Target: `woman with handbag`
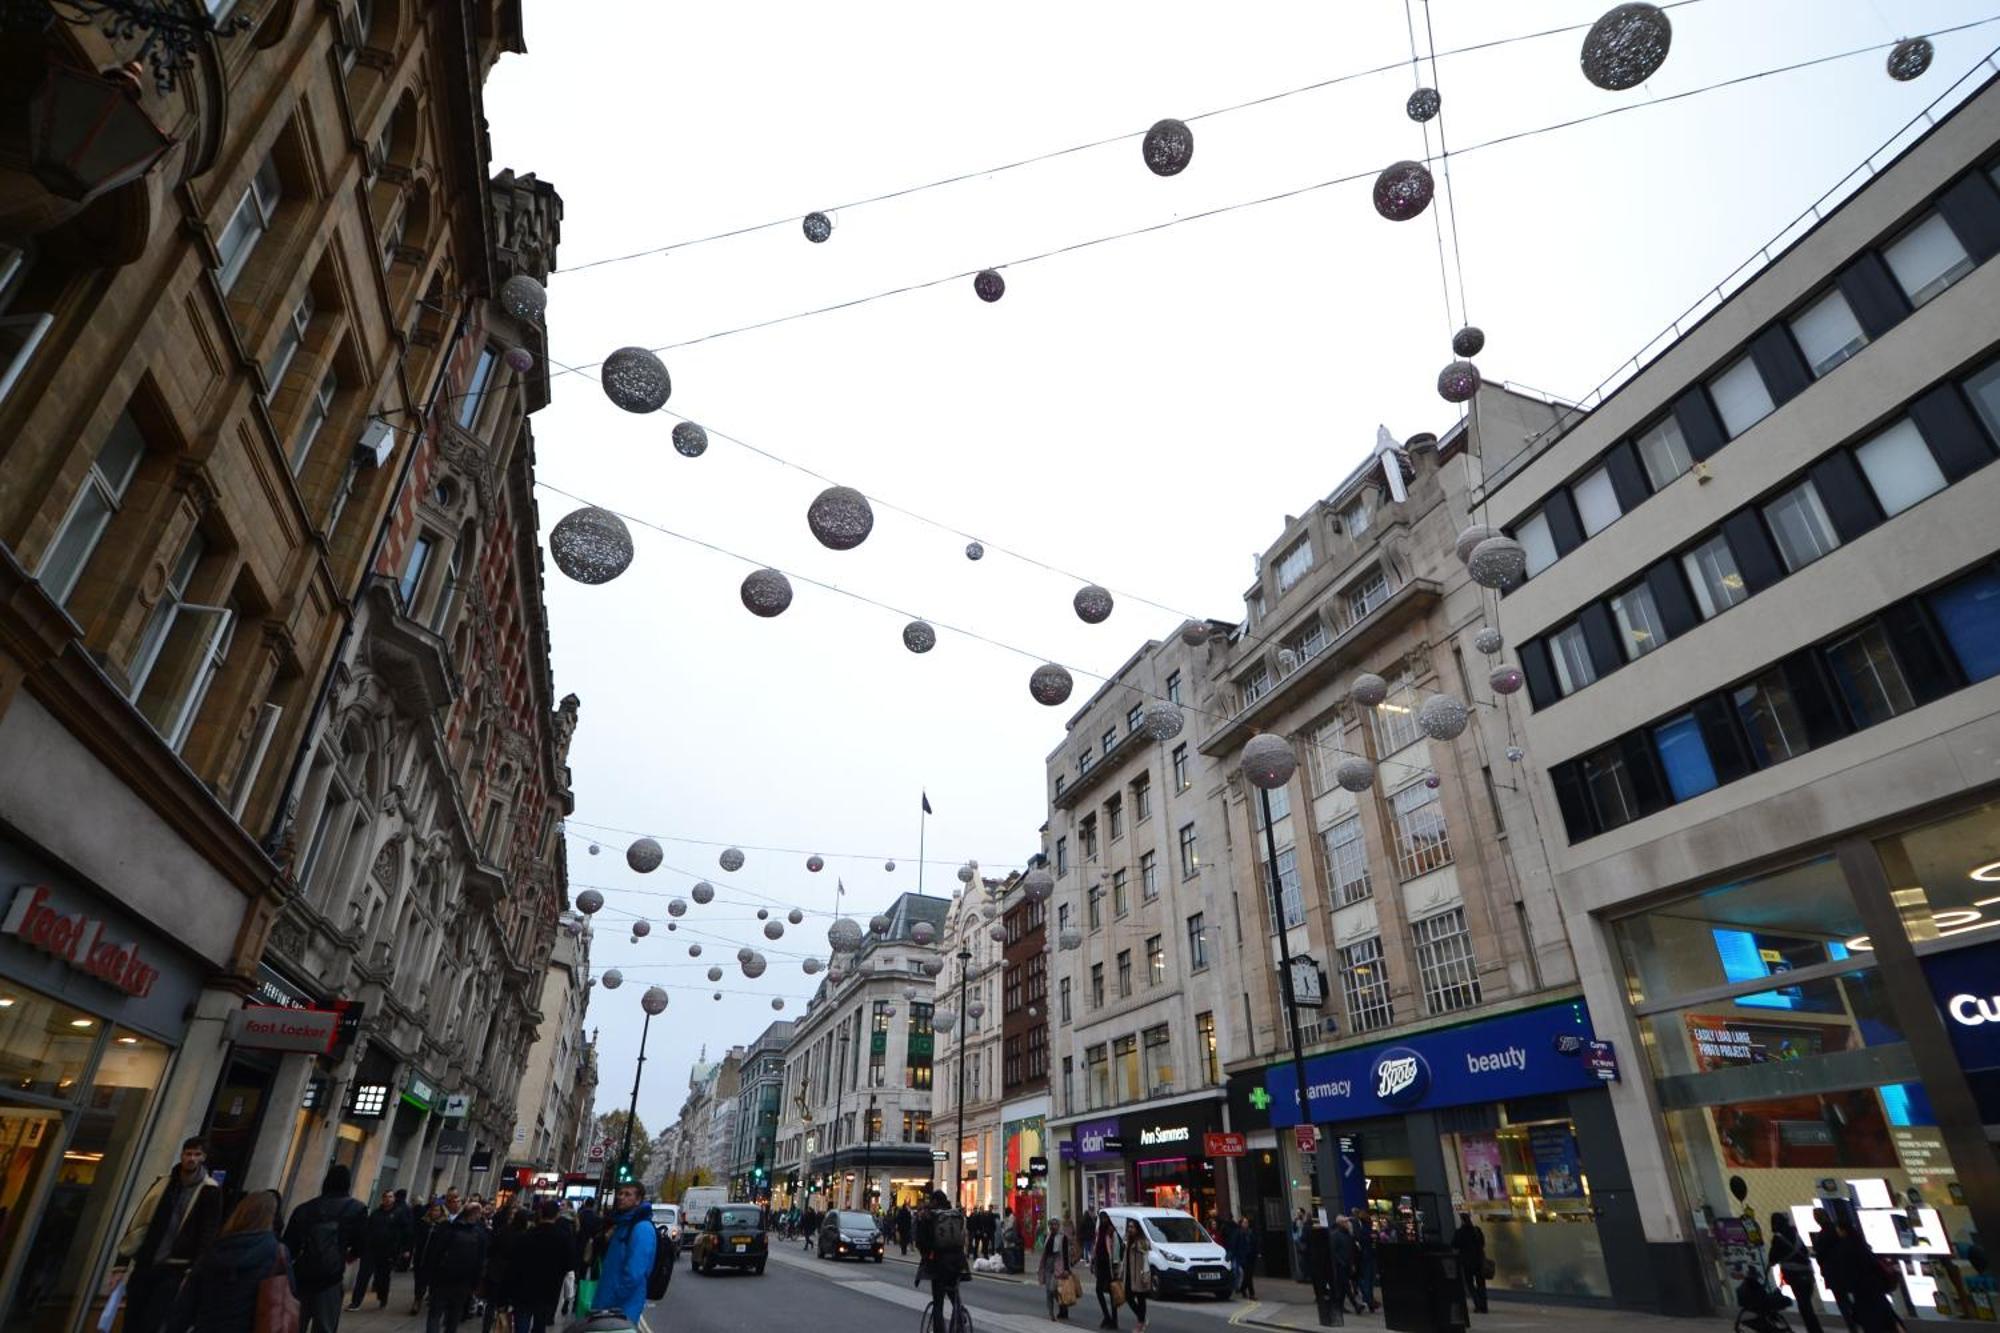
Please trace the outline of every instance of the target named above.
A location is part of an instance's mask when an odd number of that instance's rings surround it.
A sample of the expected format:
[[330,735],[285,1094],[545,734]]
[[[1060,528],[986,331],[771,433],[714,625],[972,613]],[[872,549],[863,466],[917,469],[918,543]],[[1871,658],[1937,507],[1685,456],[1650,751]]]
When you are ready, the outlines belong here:
[[1138,1219],[1132,1218],[1126,1221],[1122,1258],[1123,1298],[1133,1309],[1136,1321],[1136,1333],[1146,1333],[1147,1297],[1154,1287],[1154,1279],[1149,1261],[1151,1246]]
[[1046,1295],[1049,1317],[1053,1320],[1069,1320],[1069,1308],[1081,1298],[1081,1284],[1073,1271],[1078,1257],[1076,1244],[1069,1220],[1065,1217],[1050,1226],[1041,1254],[1038,1276]]
[[163,1333],[298,1333],[299,1305],[292,1283],[289,1258],[275,1230],[278,1202],[275,1192],[260,1191],[242,1198],[208,1249],[192,1267],[170,1311]]
[[1118,1328],[1117,1309],[1121,1299],[1117,1275],[1117,1236],[1114,1222],[1108,1214],[1098,1213],[1096,1232],[1092,1247],[1092,1265],[1097,1300],[1102,1314],[1100,1328],[1114,1330]]

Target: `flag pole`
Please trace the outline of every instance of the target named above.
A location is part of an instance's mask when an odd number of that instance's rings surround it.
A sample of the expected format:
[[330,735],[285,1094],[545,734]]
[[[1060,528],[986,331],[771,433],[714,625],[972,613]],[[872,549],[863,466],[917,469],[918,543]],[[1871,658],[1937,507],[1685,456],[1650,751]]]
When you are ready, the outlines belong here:
[[928,815],[930,811],[926,791],[923,795],[922,804],[922,811],[920,815],[920,844],[918,870],[918,892],[921,897],[923,890],[923,883],[925,852],[925,835]]

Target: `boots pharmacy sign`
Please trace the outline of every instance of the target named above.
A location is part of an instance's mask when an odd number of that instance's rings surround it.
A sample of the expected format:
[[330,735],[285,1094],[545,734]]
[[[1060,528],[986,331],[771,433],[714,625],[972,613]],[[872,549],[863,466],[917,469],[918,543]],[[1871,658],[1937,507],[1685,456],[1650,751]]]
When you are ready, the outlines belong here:
[[138,944],[110,933],[114,928],[84,912],[70,912],[47,885],[33,884],[18,887],[4,917],[0,919],[0,931],[47,955],[132,997],[143,998],[150,994],[159,975],[158,969],[143,959]]

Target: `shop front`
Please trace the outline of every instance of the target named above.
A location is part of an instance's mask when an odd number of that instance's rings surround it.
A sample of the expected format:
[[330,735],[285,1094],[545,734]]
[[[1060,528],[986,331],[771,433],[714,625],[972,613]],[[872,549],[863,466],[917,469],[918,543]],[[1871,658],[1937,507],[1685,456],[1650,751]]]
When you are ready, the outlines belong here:
[[[1313,1057],[1305,1062],[1313,1121],[1327,1145],[1318,1155],[1301,1153],[1293,1128],[1299,1123],[1297,1080],[1290,1062],[1267,1066],[1262,1076],[1289,1191],[1288,1209],[1362,1210],[1385,1238],[1447,1240],[1459,1213],[1469,1213],[1485,1233],[1494,1290],[1593,1302],[1620,1300],[1644,1289],[1644,1275],[1607,1253],[1638,1234],[1639,1221],[1604,1083],[1617,1076],[1616,1052],[1597,1040],[1581,1000],[1548,1004]],[[1331,1188],[1322,1189],[1318,1163],[1326,1161],[1338,1178]],[[1643,1247],[1632,1246],[1630,1265],[1643,1266]]]
[[1012,1213],[1027,1248],[1032,1246],[1048,1216],[1049,1155],[1046,1122],[1048,1099],[1044,1096],[1002,1107],[1002,1131],[1004,1148],[1005,1208]]
[[130,1203],[145,1185],[136,1172],[169,1072],[187,1036],[206,970],[200,960],[92,887],[15,844],[0,841],[0,1293],[7,1328],[68,1331],[94,1316],[101,1274]]
[[1132,1203],[1134,1199],[1127,1185],[1120,1121],[1117,1116],[1079,1123],[1072,1127],[1071,1136],[1063,1145],[1065,1159],[1075,1176],[1077,1193],[1075,1204],[1078,1219],[1084,1213]]
[[1992,1284],[1964,1260],[1975,1237],[2000,1227],[2000,1022],[2000,806],[1992,802],[1900,833],[1824,850],[1782,868],[1702,888],[1610,923],[1673,1158],[1713,1296],[1721,1304],[1743,1271],[1763,1265],[1771,1216],[1786,1212],[1808,1238],[1819,1226],[1815,1213],[1849,1220],[1900,1275],[1895,1302],[1907,1321],[1974,1317],[1993,1302]]
[[1218,1205],[1217,1163],[1209,1158],[1206,1148],[1209,1135],[1221,1129],[1219,1100],[1203,1100],[1172,1105],[1159,1105],[1120,1117],[1120,1135],[1131,1175],[1129,1200],[1137,1205],[1182,1210],[1207,1222],[1216,1216]]

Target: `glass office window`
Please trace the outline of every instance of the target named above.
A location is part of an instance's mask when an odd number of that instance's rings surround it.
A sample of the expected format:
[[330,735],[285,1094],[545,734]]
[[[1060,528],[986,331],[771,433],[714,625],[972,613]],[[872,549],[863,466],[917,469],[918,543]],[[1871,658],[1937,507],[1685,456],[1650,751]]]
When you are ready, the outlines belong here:
[[1964,381],[1964,388],[1993,438],[2000,439],[2000,362],[1996,362]]
[[1804,724],[1783,673],[1773,670],[1731,692],[1731,702],[1747,734],[1753,758],[1761,769],[1806,751],[1809,745]]
[[2000,673],[2000,575],[1989,570],[1958,581],[1931,594],[1927,602],[1969,681],[1978,682]]
[[1526,574],[1531,577],[1554,563],[1559,557],[1545,516],[1538,512],[1517,524],[1514,530],[1514,537],[1523,547],[1526,553]]
[[1691,455],[1678,423],[1671,415],[1635,437],[1635,444],[1653,491],[1658,491],[1687,471],[1692,465]]
[[1682,563],[1703,619],[1709,619],[1746,598],[1748,591],[1726,538],[1720,533],[1682,556]]
[[1727,432],[1732,439],[1744,433],[1775,409],[1774,402],[1753,360],[1745,354],[1708,382],[1709,393]]
[[1573,623],[1549,636],[1548,647],[1560,690],[1565,696],[1595,681],[1596,673],[1581,626]]
[[1620,632],[1620,641],[1628,660],[1635,660],[1661,646],[1667,637],[1650,589],[1645,583],[1639,583],[1612,598],[1610,605]]
[[1972,259],[1942,216],[1933,211],[1906,231],[1883,251],[1883,257],[1913,305],[1920,307],[1948,288],[1974,267]]
[[1874,622],[1859,631],[1825,648],[1825,657],[1844,700],[1858,726],[1868,726],[1905,712],[1915,704],[1883,626]]
[[1586,536],[1595,535],[1619,517],[1622,513],[1607,467],[1600,466],[1578,481],[1571,489]]
[[1894,516],[1945,487],[1945,479],[1915,423],[1907,418],[1897,422],[1856,449],[1856,457],[1886,515]]
[[1815,377],[1823,376],[1865,346],[1868,341],[1844,295],[1836,288],[1830,290],[1791,321],[1791,329]]
[[1653,728],[1653,740],[1675,801],[1684,801],[1717,787],[1718,781],[1698,725],[1692,714],[1685,714]]
[[1794,572],[1817,560],[1838,546],[1839,539],[1812,482],[1808,480],[1781,495],[1764,507],[1764,514],[1787,570]]

